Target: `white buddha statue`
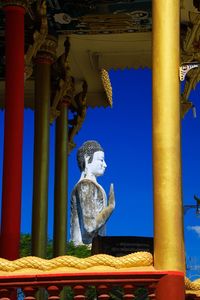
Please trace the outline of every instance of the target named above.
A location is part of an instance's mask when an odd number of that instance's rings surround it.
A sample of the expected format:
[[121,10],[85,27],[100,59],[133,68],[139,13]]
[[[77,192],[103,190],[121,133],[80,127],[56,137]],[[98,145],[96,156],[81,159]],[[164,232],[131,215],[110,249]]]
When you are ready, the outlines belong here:
[[74,188],[71,195],[71,224],[70,229],[71,239],[75,245],[79,245],[83,244],[90,245],[94,237],[98,235],[103,236],[105,235],[105,224],[115,208],[115,201],[113,184],[110,185],[110,191],[107,205],[107,197],[105,192],[101,185],[98,184],[97,177],[103,175],[107,166],[104,159],[104,152],[100,144],[95,141],[87,141],[78,149],[77,156],[78,165],[81,172],[81,176]]

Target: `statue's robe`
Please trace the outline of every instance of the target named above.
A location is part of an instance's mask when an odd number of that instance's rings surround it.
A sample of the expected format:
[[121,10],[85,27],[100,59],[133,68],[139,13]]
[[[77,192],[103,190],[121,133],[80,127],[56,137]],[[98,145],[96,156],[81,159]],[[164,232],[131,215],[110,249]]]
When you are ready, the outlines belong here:
[[99,227],[98,223],[96,222],[96,218],[101,211],[106,207],[107,199],[106,194],[103,188],[97,183],[91,180],[87,179],[83,179],[78,182],[75,186],[72,192],[71,197],[71,222],[70,231],[71,239],[75,245],[87,244],[91,244],[94,237],[98,235],[103,236],[105,235],[105,223]]

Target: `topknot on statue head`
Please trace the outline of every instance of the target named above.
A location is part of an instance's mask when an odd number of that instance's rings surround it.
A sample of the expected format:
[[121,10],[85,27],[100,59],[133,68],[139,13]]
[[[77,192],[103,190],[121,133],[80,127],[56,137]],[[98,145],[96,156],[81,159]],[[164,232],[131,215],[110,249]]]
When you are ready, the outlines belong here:
[[98,142],[93,140],[89,140],[89,141],[84,142],[82,146],[78,149],[77,156],[77,160],[79,168],[81,172],[84,171],[85,167],[85,157],[89,156],[90,157],[88,161],[90,163],[92,162],[94,153],[98,151],[100,151],[104,152],[103,148],[101,146]]

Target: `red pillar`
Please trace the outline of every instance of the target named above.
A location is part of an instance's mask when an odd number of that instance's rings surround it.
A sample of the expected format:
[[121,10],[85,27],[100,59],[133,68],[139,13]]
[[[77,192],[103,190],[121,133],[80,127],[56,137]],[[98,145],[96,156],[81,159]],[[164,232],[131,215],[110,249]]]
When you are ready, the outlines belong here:
[[158,300],[185,300],[185,288],[184,277],[184,273],[180,272],[172,272],[172,274],[165,275],[163,278],[161,278],[156,289],[156,295],[155,299]]
[[25,9],[20,6],[13,6],[9,5],[4,7],[6,23],[5,28],[6,54],[6,68],[5,91],[5,112],[4,145],[3,177],[2,196],[2,207],[1,230],[1,242],[0,253],[2,257],[12,260],[18,258],[19,254],[21,208],[22,168],[22,156],[23,134],[24,93],[24,19]]

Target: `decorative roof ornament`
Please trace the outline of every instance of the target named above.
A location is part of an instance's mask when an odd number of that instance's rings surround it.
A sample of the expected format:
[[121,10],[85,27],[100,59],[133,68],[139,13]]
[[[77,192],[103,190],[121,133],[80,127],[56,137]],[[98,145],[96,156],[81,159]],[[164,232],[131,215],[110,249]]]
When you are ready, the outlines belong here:
[[200,80],[200,53],[199,51],[200,47],[200,43],[199,39],[200,35],[200,13],[189,12],[189,17],[190,21],[187,26],[187,30],[182,40],[181,59],[181,65],[179,71],[180,81],[184,81],[186,78],[186,82],[185,84],[183,93],[181,95],[181,116],[184,117],[187,112],[191,109],[193,110],[193,116],[196,117],[196,110],[193,104],[189,99],[189,96],[192,89],[195,89],[196,85]]
[[113,102],[112,97],[112,87],[109,76],[108,72],[104,69],[101,69],[101,77],[104,89],[106,93],[108,101],[110,106],[112,107]]
[[41,25],[40,26],[40,30],[35,30],[33,34],[33,39],[34,41],[32,45],[29,45],[29,46],[24,58],[25,62],[25,71],[24,69],[25,76],[25,80],[26,80],[31,77],[31,76],[33,72],[33,68],[32,59],[35,58],[37,53],[41,47],[43,43],[45,43],[46,38],[48,34],[48,23],[47,18],[46,3],[47,2],[43,1],[42,2],[38,8],[38,12]]
[[68,56],[70,49],[70,45],[69,38],[67,37],[64,43],[64,52],[56,59],[52,65],[51,70],[51,84],[52,88],[51,93],[51,97],[50,118],[50,123],[54,123],[52,122],[58,117],[60,113],[59,106],[60,106],[62,102],[68,105],[68,103],[74,95],[74,84],[73,79],[70,73],[70,69],[68,61]]
[[196,62],[198,63],[193,62],[191,63],[185,63],[180,66],[180,80],[183,81],[185,80],[186,75],[191,69],[200,67],[200,63]]

